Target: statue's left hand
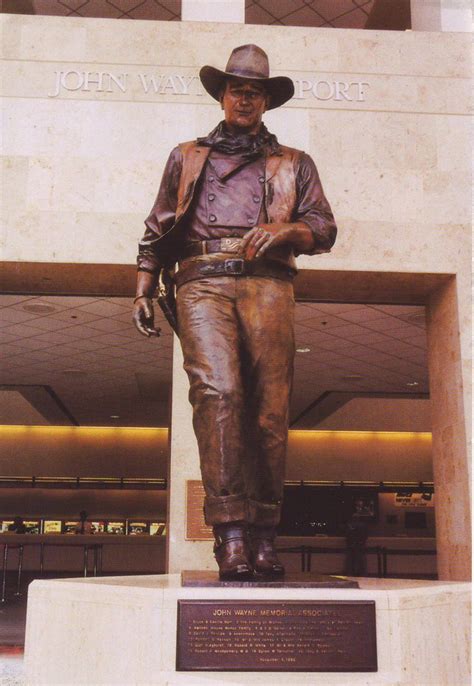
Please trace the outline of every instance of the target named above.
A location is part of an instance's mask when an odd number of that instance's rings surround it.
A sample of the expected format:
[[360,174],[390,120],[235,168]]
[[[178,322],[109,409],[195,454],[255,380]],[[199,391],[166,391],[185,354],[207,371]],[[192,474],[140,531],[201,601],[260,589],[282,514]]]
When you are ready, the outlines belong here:
[[312,233],[309,227],[303,222],[293,222],[291,223],[272,223],[260,224],[252,229],[244,236],[241,246],[241,252],[246,260],[251,260],[260,258],[271,248],[286,244],[292,246],[297,252],[303,252],[314,248],[314,241]]
[[243,238],[241,246],[241,250],[246,260],[252,260],[263,256],[269,248],[289,242],[290,238],[290,230],[286,228],[282,228],[280,224],[262,224],[251,229]]

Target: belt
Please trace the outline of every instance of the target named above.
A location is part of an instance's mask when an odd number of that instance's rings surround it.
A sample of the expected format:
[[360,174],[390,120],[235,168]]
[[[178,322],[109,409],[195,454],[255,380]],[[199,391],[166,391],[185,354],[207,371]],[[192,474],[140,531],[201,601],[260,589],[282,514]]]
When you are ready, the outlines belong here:
[[174,274],[174,278],[177,288],[189,281],[199,279],[216,276],[257,276],[270,278],[274,278],[286,281],[292,281],[295,275],[295,270],[284,265],[272,264],[250,261],[246,261],[240,258],[233,259],[204,261],[194,261],[187,264]]
[[181,254],[182,259],[189,257],[209,254],[214,253],[238,253],[242,242],[242,238],[236,237],[227,237],[219,239],[213,239],[193,242],[184,247],[184,249]]

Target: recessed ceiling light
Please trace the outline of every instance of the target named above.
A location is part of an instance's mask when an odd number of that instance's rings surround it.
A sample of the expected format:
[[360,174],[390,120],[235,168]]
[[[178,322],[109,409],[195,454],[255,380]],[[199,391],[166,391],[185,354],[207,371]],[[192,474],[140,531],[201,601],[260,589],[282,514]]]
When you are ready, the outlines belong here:
[[307,346],[300,346],[296,348],[296,352],[301,353],[309,353],[311,350],[311,348]]
[[34,303],[32,304],[26,304],[22,306],[22,309],[29,312],[37,314],[49,314],[56,311],[55,307],[51,305],[38,303]]
[[110,415],[110,418],[113,419],[118,419],[121,417],[118,415]]
[[415,387],[419,385],[419,382],[415,381],[411,382],[407,382],[406,385],[409,387]]
[[419,312],[415,312],[411,313],[406,316],[406,319],[413,321],[424,321],[425,319],[425,313],[426,312],[423,311]]
[[73,376],[83,376],[87,375],[87,372],[83,370],[77,369],[66,369],[61,372],[62,374]]

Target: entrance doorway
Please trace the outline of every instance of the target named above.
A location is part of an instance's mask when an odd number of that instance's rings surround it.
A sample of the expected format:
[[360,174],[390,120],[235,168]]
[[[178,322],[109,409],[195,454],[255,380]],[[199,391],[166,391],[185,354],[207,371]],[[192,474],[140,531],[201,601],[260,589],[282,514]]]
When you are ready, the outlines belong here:
[[[302,270],[296,284],[296,296],[297,300],[333,303],[372,303],[378,305],[418,305],[427,307],[428,362],[432,408],[433,463],[435,488],[437,493],[436,523],[439,579],[466,580],[470,576],[470,546],[469,481],[466,438],[466,419],[463,392],[455,276],[448,274],[433,274]],[[59,295],[91,295],[131,297],[134,289],[134,267],[126,265],[77,265],[29,263],[10,263],[5,265],[2,291],[6,293],[29,293]]]

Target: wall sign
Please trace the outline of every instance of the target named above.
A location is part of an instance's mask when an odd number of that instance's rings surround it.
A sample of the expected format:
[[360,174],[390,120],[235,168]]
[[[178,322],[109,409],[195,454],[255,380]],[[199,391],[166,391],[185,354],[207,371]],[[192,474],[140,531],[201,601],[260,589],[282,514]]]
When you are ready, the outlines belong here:
[[[135,72],[90,71],[78,69],[67,69],[54,72],[53,83],[48,97],[54,98],[68,92],[103,93],[125,93],[138,90],[142,95],[204,96],[205,92],[197,75],[171,72]],[[321,101],[332,101],[365,102],[370,83],[363,81],[354,81],[312,78],[294,79],[295,87],[295,100],[302,100],[313,99]]]

